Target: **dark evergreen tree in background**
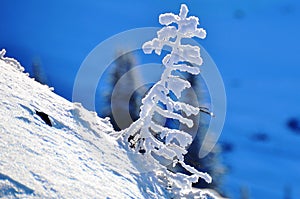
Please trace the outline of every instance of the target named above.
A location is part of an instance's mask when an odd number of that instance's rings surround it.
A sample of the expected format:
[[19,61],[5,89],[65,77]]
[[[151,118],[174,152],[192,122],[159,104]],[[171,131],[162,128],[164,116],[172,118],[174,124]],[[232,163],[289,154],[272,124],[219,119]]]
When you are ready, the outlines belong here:
[[[105,106],[101,106],[99,112],[101,117],[111,117],[111,122],[115,129],[118,131],[127,127],[134,121],[138,118],[139,112],[139,103],[137,102],[139,98],[138,92],[132,92],[136,86],[139,76],[135,70],[132,70],[136,63],[136,59],[134,57],[131,53],[123,54],[119,52],[115,61],[109,73],[107,80],[108,86],[105,93],[102,94],[105,101]],[[114,108],[114,110],[117,115],[112,111],[112,105]],[[128,110],[131,118],[128,118]]]
[[47,85],[49,85],[49,82],[47,78],[43,68],[41,64],[41,61],[37,58],[36,57],[33,61],[32,66],[32,76],[34,79],[42,84]]

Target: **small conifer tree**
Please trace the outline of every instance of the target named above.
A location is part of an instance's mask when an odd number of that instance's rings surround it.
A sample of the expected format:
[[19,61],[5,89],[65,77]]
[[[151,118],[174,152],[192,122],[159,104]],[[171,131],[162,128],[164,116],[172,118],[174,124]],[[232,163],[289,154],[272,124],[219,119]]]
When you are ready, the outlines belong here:
[[202,65],[203,60],[200,55],[200,47],[182,43],[182,39],[197,37],[203,39],[206,37],[206,32],[203,28],[198,28],[199,23],[199,19],[193,16],[187,17],[188,11],[187,5],[182,4],[179,15],[171,13],[161,14],[159,17],[159,23],[165,26],[157,32],[157,37],[143,44],[143,50],[147,55],[153,52],[160,55],[165,45],[171,48],[171,52],[164,57],[162,61],[165,68],[160,80],[150,89],[147,95],[143,98],[140,110],[139,119],[128,128],[122,131],[119,138],[122,143],[127,144],[132,149],[138,153],[143,154],[145,158],[149,158],[149,162],[153,162],[163,165],[162,160],[171,162],[174,166],[178,164],[184,168],[189,174],[177,173],[172,173],[165,167],[164,171],[168,182],[168,186],[172,193],[174,198],[188,198],[193,197],[197,194],[197,198],[207,198],[208,195],[214,195],[206,191],[200,189],[196,194],[192,187],[192,183],[196,183],[200,177],[210,184],[212,180],[209,174],[200,171],[189,165],[184,162],[184,157],[187,153],[187,148],[192,142],[192,136],[186,132],[178,129],[172,129],[155,121],[155,114],[159,114],[163,117],[176,120],[181,124],[190,128],[193,127],[193,120],[187,117],[198,114],[202,109],[180,101],[182,92],[187,88],[191,87],[191,83],[177,75],[176,72],[181,72],[196,75],[200,73],[198,66]]

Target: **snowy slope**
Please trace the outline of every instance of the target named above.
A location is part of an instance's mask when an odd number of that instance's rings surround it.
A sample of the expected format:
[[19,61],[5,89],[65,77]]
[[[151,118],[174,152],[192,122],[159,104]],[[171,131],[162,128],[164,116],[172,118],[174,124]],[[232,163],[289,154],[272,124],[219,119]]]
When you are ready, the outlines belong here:
[[[13,66],[0,60],[0,188],[0,198],[101,198],[143,198],[147,195],[145,191],[147,186],[148,195],[151,191],[151,185],[147,184],[146,180],[132,164],[125,151],[119,147],[117,143],[105,134],[114,131],[107,120],[99,118],[93,113],[85,110],[78,104],[74,104],[56,95],[46,86],[40,84],[29,78],[26,74],[22,73]],[[35,111],[43,112],[48,115],[53,126],[48,126]]]

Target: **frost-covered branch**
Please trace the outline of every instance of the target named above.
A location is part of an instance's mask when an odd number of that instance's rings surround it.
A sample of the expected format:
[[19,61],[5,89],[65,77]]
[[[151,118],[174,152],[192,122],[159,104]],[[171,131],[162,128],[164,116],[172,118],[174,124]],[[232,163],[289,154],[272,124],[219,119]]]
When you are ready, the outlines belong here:
[[13,66],[18,70],[22,72],[24,71],[24,69],[18,61],[12,58],[4,57],[6,53],[6,50],[4,49],[3,48],[0,52],[0,60],[2,60],[7,63]]

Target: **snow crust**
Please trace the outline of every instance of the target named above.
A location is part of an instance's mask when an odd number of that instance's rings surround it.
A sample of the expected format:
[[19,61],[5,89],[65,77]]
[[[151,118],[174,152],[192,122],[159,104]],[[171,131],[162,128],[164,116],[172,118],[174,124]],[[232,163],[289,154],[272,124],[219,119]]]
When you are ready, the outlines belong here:
[[[102,119],[96,116],[96,113],[87,111],[79,104],[74,104],[58,96],[51,91],[48,86],[42,85],[29,78],[26,74],[21,72],[13,59],[6,59],[0,58],[0,198],[166,198],[164,191],[158,184],[153,186],[153,178],[151,172],[146,175],[140,171],[138,163],[134,161],[135,155],[129,156],[123,148],[107,134],[113,133],[113,129],[108,119]],[[52,126],[47,125],[36,113],[36,111],[43,112],[49,116]]]

